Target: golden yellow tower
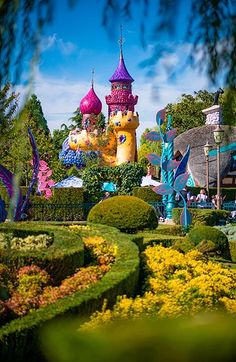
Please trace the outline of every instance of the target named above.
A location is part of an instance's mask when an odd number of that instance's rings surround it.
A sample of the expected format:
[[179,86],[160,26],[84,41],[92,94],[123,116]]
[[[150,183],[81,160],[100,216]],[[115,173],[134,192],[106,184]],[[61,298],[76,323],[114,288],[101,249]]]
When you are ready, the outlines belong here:
[[136,130],[139,125],[139,117],[134,108],[138,100],[138,96],[133,96],[132,91],[132,83],[134,80],[127,71],[124,60],[122,51],[123,39],[121,35],[120,42],[120,57],[118,66],[109,81],[111,82],[111,94],[106,97],[106,102],[108,106],[109,124],[114,130],[117,137],[117,149],[116,164],[118,165],[125,162],[132,162],[136,161],[137,148],[136,135]]

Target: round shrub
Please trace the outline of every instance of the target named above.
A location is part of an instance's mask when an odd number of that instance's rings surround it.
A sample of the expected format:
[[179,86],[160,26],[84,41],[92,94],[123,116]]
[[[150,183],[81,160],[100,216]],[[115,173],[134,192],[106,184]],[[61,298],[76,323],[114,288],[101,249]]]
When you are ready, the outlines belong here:
[[154,208],[148,204],[144,201],[136,197],[132,196],[128,196],[115,196],[105,200],[99,203],[93,207],[90,211],[88,216],[87,221],[94,223],[103,224],[115,227],[122,231],[127,232],[134,232],[138,230],[142,230],[146,228],[153,229],[158,226],[158,218]]
[[228,240],[226,235],[221,231],[213,227],[209,226],[197,226],[199,227],[195,227],[189,232],[188,237],[195,245],[196,246],[204,240],[211,241],[215,244],[217,252],[222,256],[226,258],[230,259],[229,246]]

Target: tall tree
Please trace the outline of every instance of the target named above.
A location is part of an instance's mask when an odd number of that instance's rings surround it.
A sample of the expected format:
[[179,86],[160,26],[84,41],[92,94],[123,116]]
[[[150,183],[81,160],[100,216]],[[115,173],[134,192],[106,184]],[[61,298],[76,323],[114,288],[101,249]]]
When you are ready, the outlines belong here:
[[[173,118],[173,127],[178,128],[178,134],[183,133],[189,129],[201,126],[205,124],[205,116],[202,112],[203,109],[210,107],[213,103],[214,98],[214,94],[210,93],[205,90],[201,90],[193,94],[195,95],[186,94],[182,94],[182,95],[178,102],[169,104],[166,107],[167,112],[171,114]],[[231,90],[226,89],[225,93],[219,97],[219,103],[222,107],[223,114],[224,124],[230,124],[234,125],[236,116],[236,92]],[[230,92],[230,102],[228,102],[229,96]]]
[[17,93],[11,91],[11,87],[10,83],[7,83],[6,85],[1,88],[0,89],[0,133],[1,135],[12,128],[12,121],[16,112],[18,104],[18,100],[19,94],[15,94]]
[[6,159],[9,153],[9,149],[11,148],[12,141],[14,138],[13,134],[14,122],[14,117],[16,116],[16,112],[18,105],[18,99],[19,95],[11,91],[11,87],[9,83],[0,89],[0,162],[7,167],[7,164],[5,164]]
[[51,134],[50,133],[47,123],[47,121],[44,116],[42,108],[41,103],[37,98],[37,97],[34,93],[26,103],[24,107],[24,111],[26,112],[27,122],[27,126],[31,128],[33,130],[32,131],[37,129],[38,130],[42,131],[47,135]]
[[65,140],[68,136],[70,131],[70,129],[67,125],[63,124],[62,124],[60,128],[61,129],[57,129],[53,130],[53,145],[56,152],[58,153],[61,151],[62,147],[62,145]]
[[81,113],[79,108],[77,108],[73,113],[74,115],[68,120],[72,122],[72,123],[69,127],[70,130],[71,128],[72,127],[78,127],[76,128],[82,129],[82,119],[83,117],[82,113]]
[[18,118],[15,119],[10,134],[10,142],[8,150],[3,156],[3,164],[14,173],[20,172],[21,178],[21,183],[27,185],[31,177],[32,168],[30,162],[32,158],[32,151],[28,137],[27,128],[30,127],[35,139],[40,158],[45,160],[50,163],[50,160],[53,156],[54,151],[51,136],[47,124],[47,122],[44,116],[40,101],[38,100],[36,95],[32,95],[30,99],[29,99],[20,113]]

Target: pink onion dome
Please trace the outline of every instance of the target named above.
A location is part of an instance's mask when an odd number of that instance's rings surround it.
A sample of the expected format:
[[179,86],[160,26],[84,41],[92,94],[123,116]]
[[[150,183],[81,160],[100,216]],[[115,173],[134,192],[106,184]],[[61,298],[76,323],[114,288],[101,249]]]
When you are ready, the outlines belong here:
[[93,113],[93,114],[97,115],[101,112],[102,108],[102,104],[100,100],[96,94],[92,86],[91,88],[84,98],[81,100],[80,105],[80,110],[82,114],[89,114]]

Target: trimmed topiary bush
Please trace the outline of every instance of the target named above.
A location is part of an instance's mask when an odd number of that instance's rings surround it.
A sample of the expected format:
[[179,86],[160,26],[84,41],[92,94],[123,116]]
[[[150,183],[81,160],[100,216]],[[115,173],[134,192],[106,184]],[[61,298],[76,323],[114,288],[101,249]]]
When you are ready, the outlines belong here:
[[155,209],[142,200],[136,197],[132,196],[115,196],[99,203],[92,208],[89,213],[87,221],[94,223],[103,224],[110,226],[117,227],[120,231],[129,232],[135,232],[138,230],[142,230],[146,228],[155,229],[158,225],[158,218],[156,214]]
[[[204,225],[213,226],[219,224],[220,220],[224,219],[230,216],[230,212],[225,210],[206,209],[202,209],[188,208],[188,209],[192,216],[192,224],[195,225]],[[175,208],[172,210],[172,214],[173,220],[176,224],[180,224],[180,216],[182,212],[182,208]]]
[[229,240],[229,246],[230,250],[231,260],[236,263],[236,240]]
[[204,240],[211,241],[215,244],[217,252],[218,253],[223,257],[227,259],[230,259],[229,245],[227,237],[224,233],[217,229],[213,227],[207,226],[199,226],[190,230],[189,234],[188,235],[189,240],[193,242],[196,246],[202,242]]
[[174,249],[185,254],[186,253],[193,249],[194,249],[195,246],[193,242],[189,240],[186,236],[185,238],[176,240],[176,241],[172,247]]
[[202,240],[197,246],[196,248],[201,252],[204,254],[209,255],[209,256],[214,255],[217,250],[216,246],[214,242],[210,240]]

